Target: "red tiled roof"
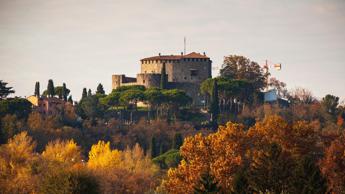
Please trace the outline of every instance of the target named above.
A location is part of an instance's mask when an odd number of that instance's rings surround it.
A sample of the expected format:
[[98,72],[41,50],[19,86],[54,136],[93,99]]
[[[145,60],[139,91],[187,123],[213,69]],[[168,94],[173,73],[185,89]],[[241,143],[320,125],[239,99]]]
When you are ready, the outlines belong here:
[[163,55],[150,57],[141,59],[142,60],[179,60],[185,58],[193,58],[204,59],[208,59],[210,58],[205,55],[200,54],[195,52],[191,52],[193,53],[190,53],[186,55]]

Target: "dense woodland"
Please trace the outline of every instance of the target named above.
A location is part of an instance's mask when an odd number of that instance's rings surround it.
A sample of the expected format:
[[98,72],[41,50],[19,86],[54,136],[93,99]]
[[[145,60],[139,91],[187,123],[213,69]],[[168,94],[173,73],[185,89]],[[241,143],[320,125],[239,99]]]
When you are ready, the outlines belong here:
[[[289,193],[319,194],[328,193],[340,194],[345,192],[345,106],[339,102],[339,97],[329,94],[318,100],[308,89],[298,88],[290,91],[286,89],[286,84],[274,78],[269,79],[269,74],[255,62],[243,56],[232,55],[226,57],[219,76],[202,82],[200,90],[205,97],[204,106],[196,106],[193,101],[184,91],[166,88],[166,77],[162,75],[161,88],[145,88],[141,86],[123,86],[106,95],[101,83],[94,91],[84,87],[80,101],[74,101],[65,83],[55,87],[53,80],[49,80],[47,89],[40,93],[40,83],[36,81],[34,95],[60,99],[69,104],[60,113],[48,115],[40,113],[32,108],[31,102],[19,97],[7,97],[16,92],[4,81],[0,81],[0,193],[47,193],[51,194],[70,193],[227,193],[235,194],[254,193],[272,193],[276,194]],[[263,91],[266,87],[275,88],[281,100],[269,103],[263,101]]]

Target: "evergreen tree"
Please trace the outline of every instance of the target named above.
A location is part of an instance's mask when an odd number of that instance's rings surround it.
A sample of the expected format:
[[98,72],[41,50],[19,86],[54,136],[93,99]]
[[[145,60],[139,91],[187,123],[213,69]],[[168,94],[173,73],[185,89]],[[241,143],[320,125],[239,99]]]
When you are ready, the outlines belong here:
[[161,89],[167,89],[167,79],[166,68],[165,63],[163,63],[161,71],[161,75],[160,86]]
[[150,148],[151,154],[151,158],[153,158],[157,156],[158,156],[159,152],[158,154],[157,145],[156,139],[157,138],[153,137],[151,139],[151,145],[150,143],[151,149]]
[[82,97],[82,99],[87,97],[87,89],[85,88],[83,88]]
[[327,189],[327,184],[326,180],[322,175],[318,166],[316,166],[315,162],[311,157],[307,156],[308,157],[305,157],[298,163],[295,174],[294,183],[290,186],[295,189],[294,193],[309,194],[321,194],[326,193]]
[[217,123],[217,118],[219,114],[219,104],[218,87],[217,80],[215,79],[213,83],[212,92],[210,108],[211,118],[211,120],[213,123]]
[[218,184],[214,179],[214,178],[209,172],[209,171],[204,172],[206,173],[201,174],[201,176],[199,182],[198,182],[196,187],[194,187],[194,194],[216,194],[220,192],[220,187],[219,189]]
[[67,102],[67,90],[66,85],[67,84],[63,83],[62,92],[62,96],[64,101]]
[[55,96],[55,92],[53,80],[51,79],[49,79],[47,89],[47,95],[48,97],[52,97]]
[[41,83],[37,82],[35,84],[35,91],[34,95],[37,97],[40,97],[40,84]]
[[73,100],[71,95],[69,96],[67,101],[72,104],[73,104]]
[[97,87],[96,94],[103,94],[104,96],[105,92],[103,86],[100,82]]
[[247,178],[244,170],[240,170],[239,172],[235,174],[233,182],[233,192],[232,190],[231,194],[243,194],[252,193],[254,192],[250,190],[249,187],[248,179]]
[[0,82],[0,97],[1,99],[5,98],[10,94],[16,92],[11,88],[13,87],[7,87],[5,86],[9,83],[3,82],[1,79]]
[[87,95],[88,96],[92,96],[92,92],[91,89],[89,89]]
[[182,133],[175,133],[175,135],[173,141],[172,149],[177,149],[177,150],[182,146],[183,142],[183,138],[181,134]]

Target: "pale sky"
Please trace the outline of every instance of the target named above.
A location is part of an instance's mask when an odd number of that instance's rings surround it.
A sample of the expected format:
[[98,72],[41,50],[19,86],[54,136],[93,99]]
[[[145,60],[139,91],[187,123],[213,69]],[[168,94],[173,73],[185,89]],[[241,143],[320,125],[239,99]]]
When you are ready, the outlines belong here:
[[[113,0],[0,0],[0,79],[5,81],[16,90],[16,96],[28,96],[33,94],[36,80],[41,83],[41,92],[45,89],[49,79],[53,79],[56,86],[65,82],[76,101],[81,95],[83,87],[91,88],[94,92],[99,82],[103,84],[107,93],[111,91],[111,74],[124,74],[135,76],[140,70],[139,59],[161,54],[179,54],[183,49],[183,37],[187,36],[187,52],[205,52],[213,61],[213,67],[221,66],[224,56],[232,54],[243,55],[261,64],[267,59],[274,63],[282,63],[282,72],[272,71],[273,76],[287,83],[288,88],[303,87],[310,89],[316,97],[322,97],[329,93],[345,98],[345,0],[339,0],[194,0],[140,0],[136,1],[126,0],[121,1]],[[217,75],[219,71],[214,71],[213,76]]]

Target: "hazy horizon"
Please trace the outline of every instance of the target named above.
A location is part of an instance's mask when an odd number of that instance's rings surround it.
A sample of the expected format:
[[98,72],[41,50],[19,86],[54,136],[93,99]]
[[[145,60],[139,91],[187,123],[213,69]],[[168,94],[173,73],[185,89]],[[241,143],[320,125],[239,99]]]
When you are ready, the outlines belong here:
[[[140,58],[163,54],[179,54],[183,49],[183,38],[187,36],[187,52],[206,52],[213,62],[213,67],[220,66],[224,56],[233,54],[245,56],[263,65],[266,59],[274,63],[282,63],[282,72],[272,71],[272,75],[287,84],[287,88],[303,87],[311,90],[315,96],[320,98],[328,94],[338,95],[343,101],[345,97],[345,63],[343,59],[345,55],[345,1],[288,1],[260,0],[209,1],[205,0],[155,1],[122,1],[62,0],[56,1],[34,0],[0,0],[0,78],[14,88],[17,96],[28,96],[33,94],[35,82],[40,81],[41,91],[45,90],[49,79],[53,79],[56,86],[65,82],[75,100],[80,98],[83,87],[91,88],[94,92],[99,82],[103,84],[107,93],[111,91],[111,74],[124,74],[134,76],[140,72]],[[217,75],[218,71],[213,71],[213,76]]]

